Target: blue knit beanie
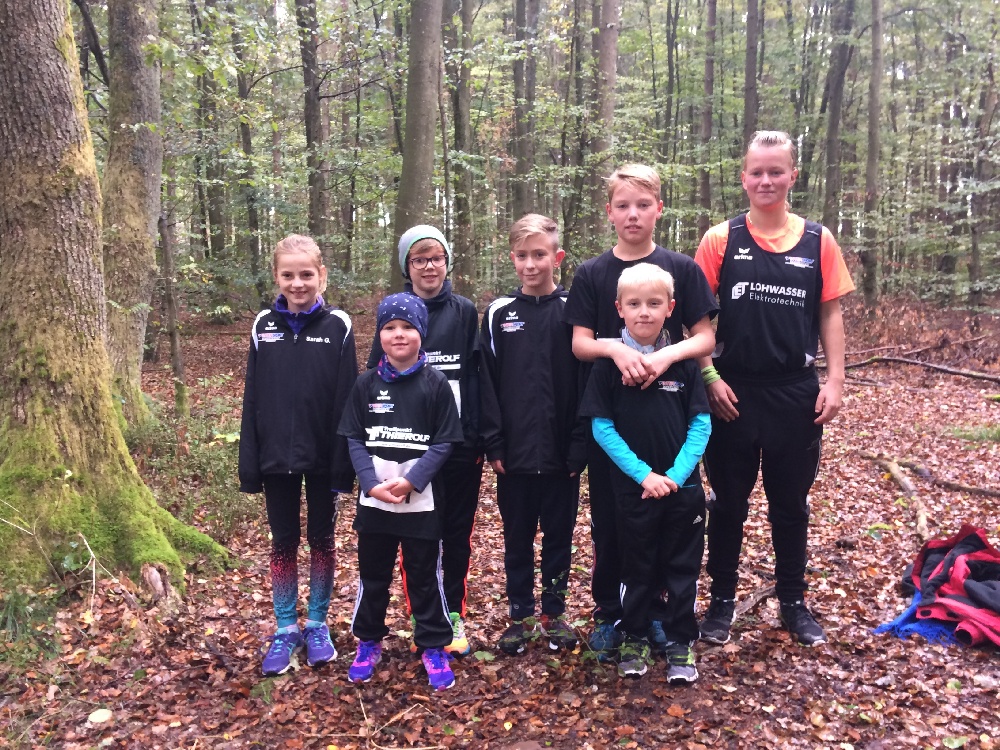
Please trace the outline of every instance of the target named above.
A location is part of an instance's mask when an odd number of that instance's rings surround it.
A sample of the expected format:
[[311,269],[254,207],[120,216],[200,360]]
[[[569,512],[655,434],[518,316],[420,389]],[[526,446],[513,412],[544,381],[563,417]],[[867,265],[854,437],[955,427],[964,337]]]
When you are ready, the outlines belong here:
[[403,277],[409,280],[410,276],[407,258],[410,250],[415,243],[424,239],[432,239],[441,244],[445,252],[447,273],[452,270],[453,260],[452,250],[443,234],[435,227],[428,225],[417,225],[404,232],[399,241],[398,246],[399,261]]
[[377,334],[389,322],[393,320],[404,320],[414,326],[420,334],[422,340],[426,338],[428,322],[428,312],[423,300],[412,294],[404,292],[390,295],[384,298],[379,304],[377,312]]

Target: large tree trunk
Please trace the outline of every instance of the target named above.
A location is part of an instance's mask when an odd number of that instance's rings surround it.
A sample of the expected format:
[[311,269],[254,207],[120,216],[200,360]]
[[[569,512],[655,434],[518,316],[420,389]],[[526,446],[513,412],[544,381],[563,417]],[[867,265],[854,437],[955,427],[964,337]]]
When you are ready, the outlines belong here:
[[141,370],[144,340],[156,270],[156,225],[160,210],[160,182],[163,154],[160,126],[160,85],[158,64],[148,64],[143,47],[158,34],[157,7],[155,0],[111,0],[108,4],[110,75],[109,104],[109,145],[104,177],[104,271],[108,305],[108,352],[113,370],[114,388],[127,423],[134,426],[151,418],[141,392]]
[[305,99],[304,114],[309,193],[308,231],[322,249],[324,258],[329,259],[326,237],[327,204],[325,178],[325,163],[323,157],[323,135],[324,131],[320,93],[318,34],[316,0],[295,0],[295,9],[299,32],[300,49],[303,68],[303,79]]
[[0,495],[5,523],[0,524],[0,577],[4,582],[41,580],[51,572],[59,574],[56,562],[82,534],[106,567],[162,564],[181,582],[182,564],[175,548],[183,546],[221,555],[221,548],[159,507],[140,479],[126,449],[111,400],[111,370],[104,343],[107,327],[101,253],[101,197],[66,0],[0,0],[0,155],[0,409]]
[[403,160],[394,219],[394,240],[391,253],[392,289],[402,290],[403,280],[395,247],[399,238],[405,230],[416,224],[427,222],[431,198],[436,134],[439,66],[441,51],[441,23],[443,0],[412,0],[409,40],[409,59],[406,94],[406,113]]
[[883,75],[882,22],[882,0],[871,0],[872,13],[871,38],[871,70],[869,84],[868,111],[868,137],[866,166],[864,211],[865,215],[865,243],[860,255],[862,270],[861,283],[865,304],[870,313],[876,309],[878,298],[877,273],[878,257],[878,230],[877,217],[878,195],[878,168],[880,159],[881,83]]

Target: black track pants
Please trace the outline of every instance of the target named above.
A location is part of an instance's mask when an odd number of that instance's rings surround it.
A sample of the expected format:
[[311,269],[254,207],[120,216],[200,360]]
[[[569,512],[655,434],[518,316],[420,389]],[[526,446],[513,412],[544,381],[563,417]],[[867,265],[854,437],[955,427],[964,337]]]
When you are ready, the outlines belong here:
[[709,505],[707,570],[712,580],[711,591],[713,597],[732,599],[736,593],[744,524],[748,515],[748,500],[760,471],[767,500],[775,558],[776,594],[781,602],[799,601],[807,589],[805,578],[809,513],[808,494],[817,474],[821,450],[822,426],[813,424],[818,383],[814,377],[790,384],[760,386],[728,382],[738,399],[739,417],[731,423],[712,418],[712,433],[704,458],[706,469],[714,495]]

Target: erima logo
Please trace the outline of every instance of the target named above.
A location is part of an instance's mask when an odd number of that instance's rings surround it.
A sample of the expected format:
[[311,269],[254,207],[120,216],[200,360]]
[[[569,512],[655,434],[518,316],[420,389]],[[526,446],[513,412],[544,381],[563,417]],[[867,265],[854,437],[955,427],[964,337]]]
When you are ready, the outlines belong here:
[[507,320],[517,320],[518,316],[517,311],[513,310],[507,313]]
[[381,401],[385,401],[390,398],[388,390],[380,390],[376,400]]
[[734,300],[740,299],[746,291],[749,282],[739,282],[733,286],[731,294],[731,298]]
[[271,330],[276,328],[276,324],[271,320],[270,319],[267,323],[266,330]]
[[753,260],[752,250],[748,247],[749,248],[738,248],[738,252],[734,256],[735,260]]

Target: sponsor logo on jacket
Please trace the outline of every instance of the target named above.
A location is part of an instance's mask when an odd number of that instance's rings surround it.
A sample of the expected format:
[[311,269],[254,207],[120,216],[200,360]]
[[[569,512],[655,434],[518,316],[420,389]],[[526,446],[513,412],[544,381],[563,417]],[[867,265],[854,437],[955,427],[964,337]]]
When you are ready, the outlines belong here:
[[428,443],[430,439],[430,434],[422,434],[413,432],[412,428],[405,427],[396,427],[379,425],[379,426],[365,428],[368,434],[368,443],[386,440],[395,441],[419,443]]

